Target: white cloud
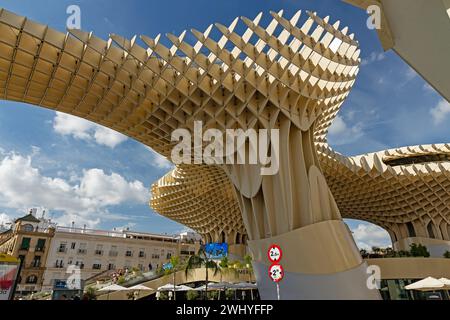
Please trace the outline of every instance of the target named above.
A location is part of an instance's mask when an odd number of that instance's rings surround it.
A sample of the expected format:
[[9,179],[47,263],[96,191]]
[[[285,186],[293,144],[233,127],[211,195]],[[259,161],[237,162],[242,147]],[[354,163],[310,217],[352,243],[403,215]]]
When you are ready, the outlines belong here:
[[99,206],[117,205],[127,201],[131,201],[141,203],[145,203],[148,198],[148,193],[142,182],[136,180],[132,182],[128,182],[120,175],[116,173],[109,175],[105,174],[103,170],[99,169],[92,169],[85,171],[80,184],[79,193],[84,197],[97,200]]
[[406,71],[405,74],[407,81],[414,79],[418,74],[417,73],[414,69],[408,66]]
[[127,138],[126,136],[115,131],[111,129],[104,127],[97,126],[95,130],[94,138],[98,144],[105,145],[111,148],[115,148],[118,145],[128,139]]
[[450,113],[450,103],[443,99],[439,101],[437,105],[430,110],[431,116],[432,114],[433,121],[436,125],[441,124],[447,117]]
[[90,132],[95,125],[87,120],[56,111],[56,115],[53,122],[53,127],[56,132],[62,135],[71,135],[75,138],[79,139],[90,140],[91,136]]
[[423,86],[423,90],[427,93],[433,93],[437,92],[435,90],[429,83],[425,82]]
[[53,121],[53,127],[56,132],[62,135],[69,135],[75,137],[73,138],[89,141],[94,141],[98,144],[107,146],[111,148],[114,148],[128,138],[122,134],[108,128],[96,124],[81,118],[59,112],[56,112],[56,115]]
[[328,134],[328,139],[332,145],[341,145],[350,143],[360,138],[363,134],[362,125],[358,123],[352,126],[348,126],[344,120],[341,116],[337,115],[333,121],[328,131],[329,135]]
[[25,157],[15,154],[8,154],[0,162],[0,201],[3,207],[22,209],[37,206],[47,207],[50,211],[58,211],[63,212],[63,216],[57,219],[60,223],[68,225],[72,220],[92,226],[98,223],[102,217],[107,218],[122,218],[110,214],[107,207],[126,203],[147,203],[150,194],[141,181],[127,181],[120,175],[116,173],[106,174],[102,169],[95,169],[85,170],[79,179],[74,179],[67,181],[61,178],[55,178],[42,175],[39,169],[33,167],[31,157]]
[[391,241],[388,232],[380,227],[373,224],[367,223],[359,223],[356,228],[352,229],[353,236],[357,245],[360,249],[371,250],[372,247],[386,247],[391,246]]
[[0,213],[0,226],[5,225],[12,222],[12,218],[8,215],[5,213]]
[[152,154],[153,162],[154,166],[161,169],[172,169],[174,166],[174,164],[168,160],[168,159],[156,152],[152,149],[150,147],[146,147],[148,151]]
[[363,66],[371,64],[371,63],[383,60],[385,57],[385,56],[384,52],[378,52],[380,53],[374,52],[372,52],[369,56],[361,60],[361,66]]

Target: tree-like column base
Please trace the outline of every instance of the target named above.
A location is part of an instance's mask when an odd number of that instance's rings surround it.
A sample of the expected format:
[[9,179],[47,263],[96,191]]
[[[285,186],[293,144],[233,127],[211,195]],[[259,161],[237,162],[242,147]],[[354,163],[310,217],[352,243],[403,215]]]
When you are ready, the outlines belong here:
[[305,299],[369,299],[373,300],[380,299],[380,294],[376,288],[371,289],[368,280],[371,275],[367,270],[367,265],[362,259],[347,226],[341,220],[328,220],[303,227],[278,236],[248,242],[254,258],[253,265],[258,284],[260,295],[263,300],[277,300],[277,285],[269,279],[268,270],[270,263],[267,257],[267,249],[272,244],[280,245],[284,253],[280,262],[284,269],[285,275],[280,284],[280,298],[284,300]]

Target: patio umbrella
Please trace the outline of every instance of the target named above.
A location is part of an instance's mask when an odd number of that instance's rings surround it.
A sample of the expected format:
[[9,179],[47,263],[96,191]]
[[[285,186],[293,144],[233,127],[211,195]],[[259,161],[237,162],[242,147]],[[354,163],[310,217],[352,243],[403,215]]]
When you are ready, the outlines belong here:
[[253,283],[241,282],[241,283],[234,284],[230,287],[237,289],[242,290],[250,290],[257,289],[257,285]]
[[[208,291],[213,291],[218,290],[219,292],[218,296],[218,300],[220,300],[220,292],[223,291],[232,286],[232,284],[227,282],[221,282],[217,283],[213,282],[209,282],[211,283],[208,283]],[[201,287],[194,290],[198,290],[201,288],[203,292],[205,290],[205,286],[204,285]]]
[[174,291],[174,287],[176,291],[176,288],[179,286],[174,286],[174,284],[170,283],[167,284],[157,288],[157,291]]
[[194,290],[193,288],[188,286],[182,285],[178,285],[174,286],[174,285],[170,283],[165,285],[157,288],[158,291],[174,291],[175,288],[175,291],[183,291]]
[[133,286],[127,289],[132,290],[142,290],[146,291],[150,290],[154,290],[154,289],[147,287],[143,285],[138,284],[138,285]]
[[107,291],[107,298],[109,301],[109,295],[111,291],[125,291],[129,290],[129,289],[122,286],[116,284],[112,284],[112,285],[107,286],[100,289],[97,291]]
[[176,286],[176,291],[187,291],[194,290],[194,288],[184,285],[178,285],[180,286]]
[[406,290],[410,290],[429,291],[440,290],[444,289],[445,284],[439,280],[432,277],[428,277],[426,278],[421,280],[413,283],[404,287]]
[[[245,282],[241,282],[241,283],[234,284],[233,283],[232,288],[239,290],[251,290],[250,292],[251,296],[251,300],[254,300],[253,291],[255,289],[257,289],[257,284]],[[236,295],[235,296],[236,298]]]
[[450,288],[450,279],[444,278],[440,278],[439,281],[442,281],[440,282],[444,283],[444,289],[445,289],[449,290]]
[[138,293],[138,295],[139,297],[140,291],[149,291],[154,290],[154,289],[147,287],[143,285],[138,284],[138,285],[133,286],[128,288],[128,290],[136,290]]

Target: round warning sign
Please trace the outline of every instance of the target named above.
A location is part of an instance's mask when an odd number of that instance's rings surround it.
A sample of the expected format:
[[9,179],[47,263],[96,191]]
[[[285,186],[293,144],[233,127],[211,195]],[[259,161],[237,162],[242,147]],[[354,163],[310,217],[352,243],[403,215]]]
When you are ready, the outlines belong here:
[[283,267],[279,264],[273,264],[269,269],[269,275],[273,282],[278,282],[282,280],[284,276],[284,272]]
[[280,246],[274,244],[270,246],[267,253],[268,255],[268,259],[273,263],[280,261],[282,257],[282,251],[280,247]]

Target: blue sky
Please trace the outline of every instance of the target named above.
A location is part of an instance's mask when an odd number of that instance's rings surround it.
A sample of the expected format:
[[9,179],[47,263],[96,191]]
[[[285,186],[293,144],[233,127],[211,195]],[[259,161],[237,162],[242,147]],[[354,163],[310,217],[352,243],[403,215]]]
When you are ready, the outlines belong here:
[[[176,34],[192,27],[202,31],[212,22],[229,23],[237,16],[255,17],[261,10],[268,20],[268,11],[285,9],[285,16],[291,17],[298,9],[317,11],[320,16],[330,15],[333,22],[338,19],[355,34],[360,43],[362,63],[357,81],[348,99],[344,104],[330,132],[329,141],[336,150],[348,156],[400,146],[446,142],[450,132],[450,106],[392,51],[384,53],[375,32],[366,27],[367,16],[363,11],[336,0],[246,0],[206,1],[202,0],[182,1],[132,1],[102,0],[79,1],[47,0],[0,0],[0,6],[61,31],[65,30],[67,17],[66,8],[73,4],[80,5],[82,30],[94,31],[97,36],[106,38],[110,32],[130,37],[136,34],[144,34],[152,37],[169,32]],[[45,207],[59,224],[69,224],[74,220],[77,226],[85,224],[92,227],[110,229],[114,227],[128,226],[135,230],[172,233],[184,230],[183,226],[155,214],[147,205],[149,185],[169,170],[171,165],[137,142],[91,124],[44,109],[17,103],[0,101],[0,174],[4,187],[0,187],[0,219],[6,220],[22,214],[26,208],[34,206]],[[387,234],[373,226],[359,221],[348,221],[360,246],[388,245]]]

